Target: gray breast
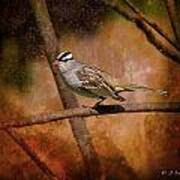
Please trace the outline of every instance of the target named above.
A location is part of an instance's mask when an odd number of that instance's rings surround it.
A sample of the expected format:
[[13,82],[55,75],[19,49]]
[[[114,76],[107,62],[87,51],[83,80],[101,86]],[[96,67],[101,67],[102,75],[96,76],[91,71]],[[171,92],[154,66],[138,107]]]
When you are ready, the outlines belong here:
[[67,70],[68,71],[62,72],[62,75],[67,85],[68,85],[72,88],[76,88],[81,87],[82,83],[78,78],[76,74],[77,71],[80,70],[82,65],[81,64],[77,62],[74,62],[70,64]]

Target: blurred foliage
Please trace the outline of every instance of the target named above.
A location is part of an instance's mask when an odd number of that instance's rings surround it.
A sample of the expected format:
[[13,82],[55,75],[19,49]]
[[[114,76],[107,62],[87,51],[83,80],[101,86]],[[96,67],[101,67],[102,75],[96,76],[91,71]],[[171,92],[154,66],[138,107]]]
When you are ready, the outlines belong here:
[[39,35],[39,31],[37,27],[33,13],[29,4],[29,1],[17,0],[1,0],[0,13],[0,25],[1,23],[0,29],[0,33],[1,45],[2,47],[2,41],[7,38],[16,37],[20,43],[22,50],[22,53],[27,53],[28,56],[34,55],[38,53],[39,46],[41,41],[41,39]]
[[130,0],[130,2],[131,2],[138,8],[144,12],[145,14],[150,15],[162,16],[166,14],[167,10],[166,12],[165,1],[161,0]]
[[76,35],[83,35],[95,33],[99,25],[102,21],[106,20],[106,16],[110,11],[101,1],[95,0],[79,0],[73,1],[75,0],[65,0],[67,1],[61,0],[47,0],[48,6],[49,11],[53,22],[53,24],[59,37],[63,34],[69,32],[74,32],[78,34]]
[[17,0],[18,1],[8,0],[2,0],[0,8],[0,24],[1,22],[0,31],[0,68],[1,72],[0,81],[4,89],[6,85],[10,86],[19,90],[22,92],[26,91],[28,86],[31,81],[31,73],[30,66],[31,68],[30,62],[33,56],[38,54],[39,50],[40,50],[41,40],[31,9],[27,1]]
[[8,38],[10,39],[5,39],[2,44],[3,44],[3,46],[1,54],[1,61],[0,65],[1,73],[0,79],[4,86],[5,85],[9,85],[12,87],[18,88],[19,90],[24,91],[26,88],[28,83],[29,85],[30,83],[30,77],[31,73],[29,73],[29,66],[26,58],[22,56],[21,50],[17,39],[15,38]]

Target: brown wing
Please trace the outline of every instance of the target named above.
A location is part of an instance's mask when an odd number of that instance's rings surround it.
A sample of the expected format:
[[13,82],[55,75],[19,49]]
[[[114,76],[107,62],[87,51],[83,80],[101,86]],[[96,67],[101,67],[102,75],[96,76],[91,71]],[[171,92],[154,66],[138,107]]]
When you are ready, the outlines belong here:
[[80,80],[81,81],[83,86],[82,87],[90,92],[99,96],[113,96],[115,92],[113,87],[107,82],[101,74],[102,74],[102,71],[94,67],[90,67],[85,65],[78,71],[77,70],[77,75]]

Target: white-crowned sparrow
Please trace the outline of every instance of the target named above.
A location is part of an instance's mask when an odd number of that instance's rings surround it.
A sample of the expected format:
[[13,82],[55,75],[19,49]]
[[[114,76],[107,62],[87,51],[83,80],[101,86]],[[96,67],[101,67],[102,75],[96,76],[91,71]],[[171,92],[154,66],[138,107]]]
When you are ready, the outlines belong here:
[[[121,85],[118,80],[114,78],[107,73],[93,66],[88,65],[84,63],[82,63],[73,58],[73,57],[72,53],[68,51],[64,51],[64,52],[58,54],[55,61],[53,63],[54,66],[58,66],[58,68],[66,85],[72,90],[80,95],[99,99],[101,100],[95,104],[98,105],[108,97],[110,97],[116,100],[120,101],[124,101],[126,99],[118,94],[121,92],[128,91],[133,91],[137,89],[140,89],[156,91],[154,89],[142,86],[139,86],[135,84],[125,85]],[[158,91],[161,95],[165,93],[165,91]]]

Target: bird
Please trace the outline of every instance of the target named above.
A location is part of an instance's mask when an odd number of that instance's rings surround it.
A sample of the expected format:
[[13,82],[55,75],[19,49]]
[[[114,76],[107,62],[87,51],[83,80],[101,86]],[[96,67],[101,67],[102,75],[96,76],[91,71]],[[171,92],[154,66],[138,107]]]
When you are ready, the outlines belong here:
[[63,80],[67,87],[75,93],[84,96],[98,99],[98,102],[96,102],[95,107],[100,105],[104,100],[110,97],[111,98],[117,101],[122,102],[126,100],[126,99],[119,94],[122,92],[133,92],[138,89],[148,90],[153,91],[155,91],[162,95],[166,95],[166,91],[156,90],[152,88],[147,87],[138,85],[136,84],[132,84],[124,85],[119,82],[119,80],[113,77],[108,73],[92,65],[80,62],[79,60],[75,59],[70,51],[65,51],[58,53],[58,54],[52,64],[53,66],[57,67],[57,68],[61,75]]

